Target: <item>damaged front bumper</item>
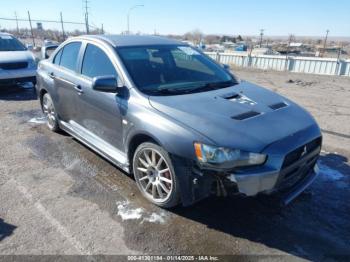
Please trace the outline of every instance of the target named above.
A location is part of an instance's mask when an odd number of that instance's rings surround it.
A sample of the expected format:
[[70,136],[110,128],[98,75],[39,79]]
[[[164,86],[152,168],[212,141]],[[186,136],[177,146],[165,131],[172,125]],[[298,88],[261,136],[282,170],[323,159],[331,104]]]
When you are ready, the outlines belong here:
[[[215,193],[219,196],[224,196],[234,194],[238,194],[246,196],[254,196],[260,194],[272,194],[277,192],[282,193],[281,201],[284,205],[288,204],[306,189],[316,178],[318,174],[317,160],[320,155],[322,138],[318,137],[305,144],[303,144],[297,148],[291,149],[285,154],[269,154],[269,158],[264,165],[244,168],[239,168],[229,171],[210,169],[203,169],[198,166],[190,174],[183,176],[187,178],[182,180],[181,185],[183,197],[182,198],[184,205],[188,205],[198,201],[206,197],[211,193]],[[183,175],[185,170],[179,170]]]
[[269,194],[279,191],[284,192],[285,196],[281,197],[284,204],[288,204],[307,188],[316,178],[319,172],[318,171],[317,161],[321,148],[318,146],[306,154],[299,157],[299,159],[286,165],[282,164],[281,170],[270,170],[254,173],[245,172],[244,174],[234,173],[226,177],[227,179],[236,184],[239,192],[247,196],[254,196],[260,193]]
[[[239,192],[247,196],[254,196],[259,193],[263,193],[270,194],[278,190],[278,187],[275,187],[279,179],[280,174],[277,172],[268,172],[264,173],[248,175],[237,175],[231,174],[228,178],[231,182],[235,183]],[[306,189],[317,177],[319,173],[319,169],[317,163],[312,170],[307,171],[307,173],[302,175],[296,179],[298,181],[293,185],[292,185],[282,198],[283,205],[287,205]]]

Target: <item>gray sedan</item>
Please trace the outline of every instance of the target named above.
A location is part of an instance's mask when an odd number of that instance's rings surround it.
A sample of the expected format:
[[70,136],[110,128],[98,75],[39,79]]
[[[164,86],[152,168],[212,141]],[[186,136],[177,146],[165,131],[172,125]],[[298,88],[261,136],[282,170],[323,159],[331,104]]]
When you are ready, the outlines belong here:
[[69,39],[58,47],[49,59],[40,62],[37,73],[37,88],[42,108],[48,120],[48,127],[54,131],[64,130],[113,163],[134,176],[141,193],[154,204],[168,208],[179,204],[190,205],[214,192],[223,195],[232,193],[250,196],[283,192],[282,201],[287,204],[303,191],[317,176],[317,161],[321,148],[322,139],[319,127],[310,114],[290,100],[256,85],[236,79],[227,68],[217,63],[199,51],[181,42],[154,36],[83,36]]

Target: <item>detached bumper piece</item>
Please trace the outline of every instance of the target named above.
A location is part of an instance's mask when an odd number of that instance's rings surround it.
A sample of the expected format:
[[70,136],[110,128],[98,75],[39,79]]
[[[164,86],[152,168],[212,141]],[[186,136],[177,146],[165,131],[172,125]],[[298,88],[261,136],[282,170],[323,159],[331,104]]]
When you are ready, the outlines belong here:
[[312,184],[317,177],[319,173],[318,166],[316,165],[313,171],[308,175],[300,181],[292,188],[291,188],[289,192],[288,192],[282,197],[281,202],[282,205],[287,205],[289,204],[296,198],[308,187]]

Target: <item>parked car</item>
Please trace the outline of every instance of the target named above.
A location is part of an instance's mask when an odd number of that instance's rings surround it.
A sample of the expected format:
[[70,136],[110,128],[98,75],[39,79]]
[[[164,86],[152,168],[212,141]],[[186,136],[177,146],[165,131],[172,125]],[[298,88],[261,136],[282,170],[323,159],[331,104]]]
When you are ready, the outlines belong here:
[[41,59],[48,59],[50,56],[56,49],[59,45],[58,44],[50,43],[48,44],[44,44],[46,45],[42,46],[41,51]]
[[241,82],[227,69],[189,45],[165,38],[153,36],[83,36],[70,39],[60,45],[50,58],[39,63],[37,75],[37,89],[42,109],[48,120],[47,125],[53,131],[64,130],[102,156],[134,176],[141,193],[150,201],[159,206],[169,208],[181,203],[187,206],[210,195],[215,188],[222,193],[228,191],[248,196],[283,192],[283,203],[288,203],[303,191],[317,176],[316,162],[320,152],[322,139],[319,127],[311,115],[292,101],[273,92],[248,82]]
[[36,80],[36,72],[37,66],[34,55],[17,39],[13,35],[5,33],[0,33],[0,84],[14,84],[24,82],[32,82],[35,86]]

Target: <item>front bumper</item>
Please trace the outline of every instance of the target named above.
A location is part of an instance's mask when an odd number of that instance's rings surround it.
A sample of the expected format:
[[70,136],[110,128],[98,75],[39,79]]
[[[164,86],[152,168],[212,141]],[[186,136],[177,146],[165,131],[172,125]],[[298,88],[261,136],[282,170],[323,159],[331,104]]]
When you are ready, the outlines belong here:
[[227,177],[230,181],[235,183],[239,192],[248,196],[253,196],[261,193],[270,194],[277,191],[288,191],[287,195],[289,195],[284,202],[287,204],[290,202],[310,185],[318,175],[318,168],[316,163],[322,147],[318,146],[293,163],[283,167],[279,170],[270,170],[256,173],[232,174]]
[[36,76],[36,68],[22,68],[24,69],[6,70],[0,69],[0,83],[5,83],[22,82],[26,82],[28,81],[35,82]]

